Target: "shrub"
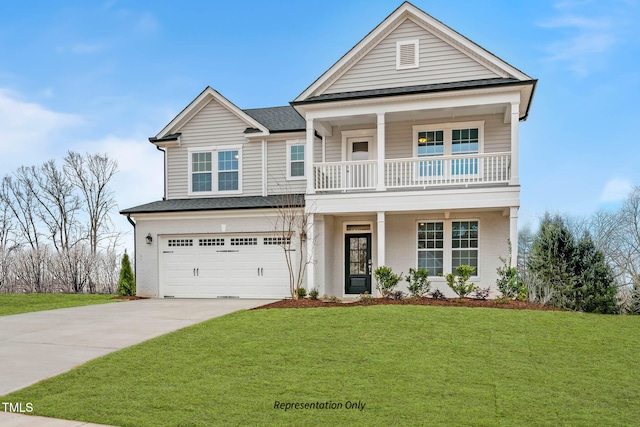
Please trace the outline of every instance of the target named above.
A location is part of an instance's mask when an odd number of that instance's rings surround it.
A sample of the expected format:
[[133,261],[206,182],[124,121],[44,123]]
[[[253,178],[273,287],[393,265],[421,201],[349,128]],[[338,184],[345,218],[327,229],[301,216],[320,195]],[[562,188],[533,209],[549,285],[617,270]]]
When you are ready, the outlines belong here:
[[439,300],[447,300],[446,296],[438,289],[437,289],[428,294],[430,295],[432,299]]
[[375,299],[367,292],[364,293],[359,295],[359,300],[363,302],[371,302]]
[[474,297],[476,299],[482,300],[486,300],[490,294],[491,290],[491,287],[488,287],[483,289],[481,288],[477,288],[479,289],[475,290]]
[[342,301],[341,299],[336,296],[327,296],[326,293],[323,297],[323,301],[324,300],[327,302],[331,302],[338,303]]
[[409,284],[408,289],[412,297],[421,297],[428,293],[431,285],[428,279],[429,270],[422,268],[417,269],[409,268],[409,274],[404,278]]
[[132,270],[130,261],[128,255],[125,250],[122,260],[121,265],[120,275],[118,283],[118,294],[125,296],[131,296],[135,295],[136,291],[135,279]]
[[515,299],[523,301],[527,300],[527,289],[521,279],[517,268],[511,266],[511,244],[509,241],[509,247],[510,255],[508,261],[501,257],[499,258],[502,263],[502,266],[497,268],[497,272],[498,276],[497,283],[498,288],[504,298]]
[[456,274],[450,273],[445,276],[448,285],[460,298],[464,298],[471,293],[479,289],[474,283],[467,283],[472,274],[475,273],[476,268],[466,265],[461,265],[456,268]]
[[300,286],[297,290],[297,294],[298,298],[304,298],[307,294],[307,292],[305,288],[301,287]]
[[319,292],[317,288],[312,288],[309,292],[309,298],[313,300],[317,300],[319,295]]
[[395,288],[398,284],[401,279],[402,273],[398,274],[393,273],[392,268],[385,266],[380,266],[374,271],[374,275],[376,282],[376,287],[381,293],[385,298],[390,298],[393,293]]

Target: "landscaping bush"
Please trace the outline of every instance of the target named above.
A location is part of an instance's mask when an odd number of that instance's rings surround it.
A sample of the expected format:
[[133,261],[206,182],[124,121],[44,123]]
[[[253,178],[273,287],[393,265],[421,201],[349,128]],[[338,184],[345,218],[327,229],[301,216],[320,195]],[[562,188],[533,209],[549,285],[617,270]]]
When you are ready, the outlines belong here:
[[136,292],[136,288],[134,275],[132,270],[130,261],[128,255],[125,250],[122,260],[121,265],[120,275],[118,283],[118,294],[125,296],[133,296]]
[[430,295],[432,299],[439,300],[447,300],[446,296],[438,289],[435,290],[428,294]]
[[501,293],[503,298],[515,299],[523,301],[527,300],[527,289],[521,279],[517,268],[511,266],[511,242],[509,242],[509,249],[510,255],[508,260],[501,257],[499,258],[502,263],[502,266],[497,268],[498,279],[497,280],[497,286]]
[[380,266],[374,271],[374,275],[376,282],[376,287],[381,293],[385,298],[390,298],[395,295],[394,289],[398,284],[401,279],[402,273],[398,274],[393,273],[392,268],[385,266]]
[[309,298],[313,300],[317,300],[319,295],[319,292],[317,288],[312,288],[309,292]]
[[474,298],[477,299],[482,300],[486,300],[490,294],[491,288],[492,287],[489,287],[485,288],[478,288],[474,293]]
[[479,287],[473,283],[467,283],[472,274],[474,274],[476,270],[475,268],[467,265],[461,265],[456,268],[456,274],[450,273],[445,276],[448,286],[461,298],[465,298],[466,296],[479,289]]
[[408,289],[412,297],[421,297],[428,293],[431,285],[428,279],[429,270],[422,268],[417,269],[409,268],[409,274],[404,278],[409,284]]
[[299,299],[302,298],[304,298],[307,294],[307,292],[305,288],[301,287],[300,286],[297,290],[297,295]]

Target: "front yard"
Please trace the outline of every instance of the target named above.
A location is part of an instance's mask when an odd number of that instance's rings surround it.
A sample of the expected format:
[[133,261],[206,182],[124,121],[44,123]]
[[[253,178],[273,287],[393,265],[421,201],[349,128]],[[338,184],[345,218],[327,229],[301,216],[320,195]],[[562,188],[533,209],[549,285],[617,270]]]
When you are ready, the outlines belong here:
[[70,372],[2,398],[3,402],[32,402],[34,414],[124,426],[299,425],[550,425],[634,425],[640,417],[640,358],[640,317],[607,316],[565,312],[414,306],[395,306],[261,310],[240,312],[208,321],[97,359]]
[[106,303],[119,301],[121,300],[114,299],[114,295],[108,294],[62,294],[40,293],[18,294],[8,294],[0,293],[0,316],[55,309],[71,307]]

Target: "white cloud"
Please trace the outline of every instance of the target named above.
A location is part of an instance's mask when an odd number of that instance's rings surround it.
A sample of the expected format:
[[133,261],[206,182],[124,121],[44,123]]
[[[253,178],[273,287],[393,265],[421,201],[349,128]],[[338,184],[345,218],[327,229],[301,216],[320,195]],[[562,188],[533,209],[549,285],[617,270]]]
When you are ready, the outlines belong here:
[[633,187],[632,183],[628,180],[623,178],[611,178],[605,185],[600,197],[600,202],[618,202],[624,200],[629,194],[632,191]]
[[84,122],[79,115],[55,112],[39,104],[20,100],[16,93],[0,88],[0,128],[3,134],[0,140],[0,150],[4,158],[16,153],[34,149],[41,150],[51,141],[51,134],[57,131],[78,126]]
[[558,15],[538,23],[539,27],[548,29],[556,39],[549,43],[545,49],[548,53],[547,60],[563,62],[572,70],[581,75],[586,75],[594,71],[608,66],[608,62],[602,57],[613,50],[617,45],[625,42],[624,33],[625,29],[624,18],[625,11],[628,12],[625,7],[611,8],[600,10],[598,4],[591,1],[559,1],[554,6],[558,11]]

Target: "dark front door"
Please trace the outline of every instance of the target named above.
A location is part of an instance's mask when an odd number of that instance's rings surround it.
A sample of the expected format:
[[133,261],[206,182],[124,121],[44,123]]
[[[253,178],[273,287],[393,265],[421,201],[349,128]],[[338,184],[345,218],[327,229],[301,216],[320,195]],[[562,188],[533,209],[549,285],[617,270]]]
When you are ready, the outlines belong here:
[[367,292],[371,294],[371,233],[361,234],[349,234],[345,235],[345,294],[361,294]]

